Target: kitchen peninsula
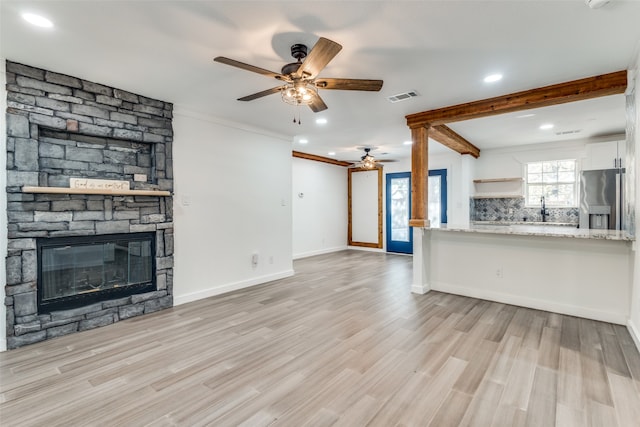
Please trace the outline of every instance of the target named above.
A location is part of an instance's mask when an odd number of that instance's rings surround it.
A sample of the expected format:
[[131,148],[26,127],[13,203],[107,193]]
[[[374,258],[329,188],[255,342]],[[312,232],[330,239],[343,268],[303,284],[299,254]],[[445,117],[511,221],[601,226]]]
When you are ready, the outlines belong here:
[[414,283],[423,283],[422,287],[413,285],[413,292],[420,293],[434,290],[615,323],[625,325],[629,316],[629,305],[634,241],[625,231],[607,230],[589,230],[557,225],[490,225],[472,223],[462,226],[452,225],[415,230],[419,237],[422,258],[425,262],[421,280],[414,279]]

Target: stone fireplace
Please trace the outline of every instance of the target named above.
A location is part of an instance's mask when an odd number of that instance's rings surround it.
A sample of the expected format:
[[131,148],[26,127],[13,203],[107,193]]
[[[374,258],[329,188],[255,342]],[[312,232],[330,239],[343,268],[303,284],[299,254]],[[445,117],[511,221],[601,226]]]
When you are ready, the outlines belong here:
[[[7,61],[7,186],[8,252],[6,263],[7,348],[14,348],[63,335],[110,324],[128,318],[171,307],[173,303],[173,218],[171,193],[173,189],[172,151],[172,105],[167,103],[85,80]],[[126,182],[130,190],[120,192],[68,190],[73,179],[102,180]]]

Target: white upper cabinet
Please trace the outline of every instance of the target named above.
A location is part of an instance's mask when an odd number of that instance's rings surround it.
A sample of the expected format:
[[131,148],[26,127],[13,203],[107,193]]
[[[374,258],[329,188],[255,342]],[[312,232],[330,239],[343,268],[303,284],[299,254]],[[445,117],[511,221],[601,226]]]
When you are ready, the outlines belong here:
[[587,157],[583,165],[583,170],[593,170],[617,168],[625,167],[624,160],[626,148],[625,145],[625,141],[609,141],[607,142],[591,143],[586,146]]

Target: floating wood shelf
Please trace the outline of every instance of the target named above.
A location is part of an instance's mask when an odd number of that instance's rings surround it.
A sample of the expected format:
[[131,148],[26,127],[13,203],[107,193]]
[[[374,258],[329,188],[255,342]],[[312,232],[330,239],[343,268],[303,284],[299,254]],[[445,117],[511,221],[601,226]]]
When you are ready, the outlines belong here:
[[472,181],[475,183],[488,183],[509,182],[514,182],[523,181],[523,178],[518,177],[516,178],[504,178],[484,179],[476,179]]
[[523,198],[523,179],[519,177],[514,177],[512,178],[503,178],[477,179],[473,180],[475,187],[475,194],[471,197],[475,199],[500,198]]
[[122,190],[100,189],[72,188],[56,187],[22,186],[22,192],[27,193],[58,194],[81,194],[104,195],[113,195],[115,196],[120,195],[127,196],[125,195],[140,196],[156,196],[160,197],[171,196],[171,192],[162,190]]

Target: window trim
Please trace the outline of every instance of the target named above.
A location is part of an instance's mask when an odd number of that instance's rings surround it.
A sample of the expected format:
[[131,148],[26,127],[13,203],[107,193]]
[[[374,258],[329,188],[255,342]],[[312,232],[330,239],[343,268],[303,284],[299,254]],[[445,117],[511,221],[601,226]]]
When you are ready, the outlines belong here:
[[[567,184],[574,184],[573,200],[571,205],[561,205],[557,204],[552,201],[546,201],[546,207],[553,208],[577,208],[578,206],[579,179],[578,160],[574,158],[567,158],[565,159],[551,159],[526,162],[524,165],[524,206],[527,208],[535,207],[536,208],[540,207],[539,203],[533,204],[529,204],[529,190],[530,186],[558,185]],[[574,181],[557,181],[551,184],[542,182],[540,183],[530,183],[528,179],[529,175],[528,170],[530,165],[537,164],[564,162],[563,161],[574,161]]]

